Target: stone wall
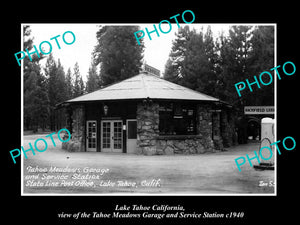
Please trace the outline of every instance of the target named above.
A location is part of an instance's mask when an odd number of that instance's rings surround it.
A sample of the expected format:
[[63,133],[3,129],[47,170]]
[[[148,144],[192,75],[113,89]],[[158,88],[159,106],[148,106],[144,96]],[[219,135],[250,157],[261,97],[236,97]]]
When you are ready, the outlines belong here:
[[156,145],[157,147],[156,138],[159,134],[159,105],[156,103],[150,103],[143,104],[141,103],[137,105],[137,139],[138,153],[140,153],[146,155],[155,155],[157,150]]
[[229,147],[237,144],[237,138],[235,130],[234,120],[233,116],[230,111],[222,110],[221,115],[221,122],[220,120],[221,128],[221,134],[223,141],[224,148],[225,147]]
[[62,148],[69,151],[74,152],[80,151],[84,151],[85,147],[85,110],[84,106],[78,105],[80,106],[72,106],[71,114],[72,128],[72,136],[70,141],[63,143],[62,144]]
[[211,151],[214,149],[214,143],[212,139],[212,118],[211,105],[209,104],[202,104],[197,106],[197,133],[200,137],[203,145],[206,150]]
[[179,154],[198,154],[206,152],[211,152],[215,149],[214,142],[212,139],[212,118],[211,107],[209,104],[199,105],[197,109],[197,135],[175,136],[167,136],[159,137],[159,103],[145,103],[147,104],[140,103],[137,107],[137,139],[138,153],[146,155]]
[[220,118],[220,114],[219,110],[216,110],[212,112],[212,124],[213,136],[214,148],[218,150],[223,150],[223,141],[221,135],[221,129]]
[[175,154],[199,154],[204,153],[213,149],[205,149],[202,143],[202,142],[201,138],[195,136],[198,136],[196,135],[187,135],[187,137],[177,138],[170,138],[166,137],[162,138],[158,138],[157,143],[157,154],[161,155],[166,154],[166,155]]

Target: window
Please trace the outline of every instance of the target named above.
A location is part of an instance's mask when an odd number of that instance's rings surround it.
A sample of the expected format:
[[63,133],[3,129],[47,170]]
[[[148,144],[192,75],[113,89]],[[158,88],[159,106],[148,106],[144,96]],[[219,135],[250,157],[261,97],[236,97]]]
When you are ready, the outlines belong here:
[[196,113],[195,106],[190,104],[168,103],[161,103],[159,109],[159,131],[160,135],[181,135],[196,134]]
[[128,127],[127,125],[127,138],[130,139],[137,139],[137,121],[135,120],[128,120],[127,123]]

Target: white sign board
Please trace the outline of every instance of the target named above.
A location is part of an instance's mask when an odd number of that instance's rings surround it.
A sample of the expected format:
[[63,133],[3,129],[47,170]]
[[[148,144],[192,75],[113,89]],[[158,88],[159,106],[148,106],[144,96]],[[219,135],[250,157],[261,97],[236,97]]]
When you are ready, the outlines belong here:
[[274,106],[245,106],[244,109],[244,114],[249,115],[268,114],[274,114],[275,108],[274,110]]

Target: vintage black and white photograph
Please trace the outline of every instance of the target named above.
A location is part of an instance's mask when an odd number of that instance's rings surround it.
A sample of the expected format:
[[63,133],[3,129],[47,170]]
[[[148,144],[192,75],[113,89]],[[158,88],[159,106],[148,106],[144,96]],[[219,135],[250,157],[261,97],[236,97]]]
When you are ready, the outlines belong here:
[[[73,23],[60,24],[32,23],[22,23],[22,52],[16,55],[16,67],[20,62],[22,73],[22,130],[21,175],[22,195],[216,195],[276,195],[277,152],[275,143],[276,137],[276,83],[278,78],[276,74],[276,24],[272,23],[254,24],[214,23],[208,24],[192,23],[186,12],[186,21],[137,24],[131,23],[121,24]],[[277,69],[281,74],[293,72],[292,63],[281,62],[281,67]],[[18,152],[12,152],[16,159]]]

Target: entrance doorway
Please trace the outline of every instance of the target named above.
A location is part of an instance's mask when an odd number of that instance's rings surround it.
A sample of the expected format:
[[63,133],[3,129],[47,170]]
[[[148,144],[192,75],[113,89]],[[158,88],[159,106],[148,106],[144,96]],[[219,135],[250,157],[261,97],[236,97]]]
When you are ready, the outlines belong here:
[[86,147],[86,151],[96,152],[97,144],[97,124],[95,120],[90,120],[88,121],[86,126],[87,130],[86,132],[87,136]]
[[101,151],[104,152],[118,152],[122,153],[123,146],[122,145],[123,141],[122,134],[122,129],[123,123],[122,125],[122,120],[108,120],[104,121],[101,121]]
[[247,133],[248,139],[255,140],[261,140],[261,123],[259,118],[255,117],[248,117],[247,120]]
[[136,153],[137,143],[137,120],[135,119],[129,119],[125,122],[127,122],[127,139],[126,144],[127,142],[126,150],[127,148],[127,153]]

